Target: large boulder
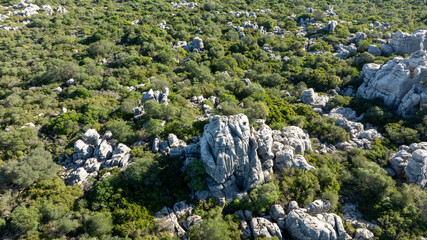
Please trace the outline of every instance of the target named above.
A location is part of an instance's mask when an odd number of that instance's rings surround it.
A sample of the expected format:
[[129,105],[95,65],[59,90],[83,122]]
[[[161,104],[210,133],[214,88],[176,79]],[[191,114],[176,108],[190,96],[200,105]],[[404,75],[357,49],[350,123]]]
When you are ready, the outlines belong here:
[[391,166],[395,174],[403,178],[406,177],[408,182],[416,183],[417,184],[424,188],[427,186],[427,142],[423,142],[419,143],[414,143],[409,146],[403,145],[399,147],[399,151],[389,159],[390,166]]
[[96,130],[94,129],[89,129],[83,134],[82,138],[84,142],[88,144],[97,145],[99,140],[100,136]]
[[427,186],[427,150],[423,149],[418,149],[413,152],[412,153],[412,157],[405,168],[405,170],[408,182],[416,183],[417,184],[424,188]]
[[76,152],[73,156],[74,160],[81,159],[86,159],[92,156],[94,149],[93,151],[93,147],[85,143],[81,140],[80,139],[76,141],[74,145],[74,148]]
[[407,117],[413,114],[420,109],[423,105],[427,103],[427,85],[425,84],[427,76],[427,52],[423,51],[419,51],[412,54],[410,58],[405,59],[398,57],[389,61],[383,66],[376,64],[366,64],[363,68],[362,74],[364,81],[357,91],[357,96],[369,99],[380,98],[390,107],[397,109],[398,114]]
[[427,45],[427,30],[419,30],[411,34],[405,33],[401,31],[398,31],[393,34],[389,44],[392,48],[394,54],[400,55],[411,54],[419,50],[424,50]]
[[354,238],[352,239],[355,240],[373,240],[374,238],[374,234],[370,231],[367,229],[363,228],[359,228],[357,229],[356,229]]
[[263,162],[267,160],[272,159],[274,158],[274,154],[271,152],[273,143],[272,131],[270,127],[268,125],[264,124],[263,124],[256,133],[256,136],[258,144],[258,155],[262,161]]
[[160,93],[160,91],[156,91],[154,92],[151,88],[148,92],[144,92],[142,98],[142,103],[144,104],[146,101],[153,100],[157,101],[159,103],[163,103],[168,104],[168,100],[169,90],[170,89],[166,88]]
[[369,45],[368,48],[368,53],[369,53],[375,56],[380,56],[381,54],[382,53],[380,48],[376,45]]
[[187,45],[184,49],[189,52],[200,52],[204,50],[204,44],[202,39],[198,37],[194,37],[196,38],[193,38],[192,42]]
[[155,216],[155,221],[157,228],[159,232],[169,232],[169,233],[178,235],[180,237],[184,237],[186,233],[184,229],[179,225],[177,216],[175,214],[173,210],[167,207],[163,207],[161,211],[156,213]]
[[311,88],[304,91],[301,98],[302,102],[307,104],[313,107],[318,108],[324,108],[328,102],[329,101],[329,97],[324,95],[319,96],[317,93],[315,93],[313,88]]
[[309,213],[308,209],[304,208],[294,209],[290,211],[285,221],[285,228],[292,238],[298,240],[320,240],[330,240],[339,239],[346,240],[351,238],[345,231],[340,217],[334,214],[320,213],[319,211],[327,209],[322,207],[315,207],[316,211],[312,212],[312,214]]
[[277,222],[279,218],[282,218],[286,216],[286,214],[282,206],[278,204],[276,204],[272,206],[270,210],[270,215],[273,220]]
[[203,136],[200,141],[201,160],[205,167],[206,173],[210,176],[207,180],[208,186],[212,194],[218,199],[229,200],[236,197],[239,192],[244,192],[264,182],[264,175],[257,152],[258,145],[256,140],[250,130],[248,118],[242,114],[231,116],[216,116],[210,117],[210,123],[205,126]]
[[250,221],[250,225],[252,230],[252,234],[254,238],[254,239],[263,238],[267,238],[276,237],[280,240],[283,240],[282,235],[280,230],[277,224],[272,222],[265,218],[254,218]]

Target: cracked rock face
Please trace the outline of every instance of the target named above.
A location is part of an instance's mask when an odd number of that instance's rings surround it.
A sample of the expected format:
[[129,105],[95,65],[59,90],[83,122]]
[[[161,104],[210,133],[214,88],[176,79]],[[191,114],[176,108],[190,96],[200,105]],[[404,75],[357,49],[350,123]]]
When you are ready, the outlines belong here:
[[[292,237],[294,239],[298,240],[323,239],[321,240],[339,239],[346,240],[351,238],[345,231],[341,220],[339,216],[322,212],[327,209],[323,207],[329,204],[325,204],[317,205],[321,203],[316,201],[314,203],[310,204],[308,209],[304,208],[294,209],[290,211],[285,221],[285,228]],[[312,212],[313,208],[314,207],[310,205],[316,205],[315,209],[316,211]]]
[[248,118],[242,114],[231,116],[214,116],[210,118],[210,123],[205,126],[203,136],[200,140],[201,161],[203,162],[206,172],[211,177],[207,179],[209,189],[213,195],[219,199],[232,199],[240,192],[246,191],[264,182],[264,176],[259,158],[257,152],[258,145],[256,140],[250,130]]
[[74,145],[75,153],[71,156],[65,155],[66,158],[58,163],[64,166],[64,172],[61,176],[69,185],[87,183],[89,179],[98,175],[99,170],[106,168],[119,167],[123,169],[130,163],[130,153],[131,149],[124,144],[120,143],[115,146],[109,142],[112,134],[108,130],[102,138],[95,129],[89,129],[84,134],[81,139],[77,140]]
[[407,167],[406,165],[405,170],[408,182],[416,183],[417,184],[424,188],[427,186],[427,150],[421,149],[417,149],[412,153],[412,157],[409,161]]
[[400,151],[390,158],[389,162],[395,174],[401,177],[406,177],[408,182],[416,183],[417,184],[424,188],[427,186],[427,142],[422,142],[420,143],[414,143],[409,146],[402,145],[399,148]]
[[272,222],[265,218],[253,218],[250,222],[250,224],[252,231],[253,236],[255,239],[260,238],[265,238],[276,237],[279,239],[283,239],[282,236],[281,232],[277,224]]
[[382,66],[378,64],[366,64],[363,68],[362,76],[364,76],[364,82],[359,88],[357,92],[358,96],[369,99],[379,98],[383,99],[384,103],[390,107],[397,109],[397,113],[405,117],[412,115],[421,108],[422,105],[427,103],[427,51],[419,51],[412,54],[410,58],[405,59],[398,57],[389,61],[384,65]]
[[415,52],[419,50],[424,50],[427,46],[427,30],[419,30],[411,34],[405,33],[401,31],[398,31],[393,34],[392,35],[392,39],[391,37],[389,46],[390,45],[394,53],[399,55],[410,54]]

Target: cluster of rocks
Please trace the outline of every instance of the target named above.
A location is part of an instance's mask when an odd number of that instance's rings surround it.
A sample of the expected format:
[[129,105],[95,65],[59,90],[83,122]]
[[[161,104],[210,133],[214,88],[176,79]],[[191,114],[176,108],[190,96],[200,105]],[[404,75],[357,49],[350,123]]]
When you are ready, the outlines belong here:
[[159,103],[161,104],[162,103],[168,104],[168,102],[169,88],[165,87],[162,92],[158,91],[153,91],[151,88],[148,92],[144,92],[142,98],[142,104],[150,100],[154,100]]
[[[234,15],[235,18],[243,17],[243,16],[247,18],[257,18],[257,16],[255,12],[250,12],[240,11],[234,12],[236,11],[229,11],[230,14]],[[262,10],[258,12],[264,11],[262,12],[265,13],[266,13],[267,10],[270,14],[271,12],[271,10],[269,9],[266,10]]]
[[381,98],[387,106],[397,109],[397,113],[405,117],[411,116],[420,109],[423,105],[427,103],[427,87],[426,83],[427,73],[427,51],[419,51],[414,53],[408,58],[404,59],[400,57],[397,57],[383,65],[373,63],[365,64],[362,71],[361,76],[364,80],[363,84],[357,89],[357,96],[369,99]]
[[[155,213],[155,222],[159,232],[167,232],[171,234],[176,235],[183,239],[187,239],[187,235],[186,232],[192,227],[197,225],[201,223],[202,219],[199,215],[192,215],[194,206],[193,204],[188,204],[184,201],[173,204],[173,208],[166,207],[166,206],[162,208],[160,212]],[[179,223],[182,222],[182,225]]]
[[354,227],[364,229],[362,228],[373,230],[376,226],[377,228],[377,225],[364,219],[362,214],[358,209],[356,204],[350,203],[343,203],[342,205],[342,209],[344,220],[346,223],[350,224]]
[[383,140],[383,137],[375,128],[365,129],[363,124],[359,122],[363,117],[363,113],[361,116],[357,117],[355,111],[349,108],[340,107],[333,109],[327,114],[322,115],[326,117],[336,118],[335,124],[348,132],[350,136],[350,142],[340,142],[336,144],[336,147],[341,150],[348,150],[352,148],[361,148],[371,150],[371,142],[377,139]]
[[269,57],[279,60],[282,60],[282,57],[280,55],[276,55],[273,53],[273,49],[270,45],[266,44],[265,44],[260,48],[264,51],[268,53]]
[[378,28],[382,30],[388,29],[390,28],[390,24],[388,23],[382,23],[378,21],[374,21],[376,22],[370,24],[369,26],[372,27]]
[[399,55],[410,54],[420,50],[425,50],[425,47],[427,47],[427,30],[419,30],[411,34],[405,33],[401,31],[398,31],[393,34],[388,44],[383,44],[392,52],[386,51],[392,53]]
[[311,150],[311,144],[307,134],[297,127],[287,127],[280,131],[273,131],[266,125],[262,125],[258,131],[250,130],[248,118],[242,114],[231,116],[214,116],[210,118],[210,123],[205,126],[203,136],[200,140],[200,151],[201,159],[209,176],[207,180],[209,192],[214,197],[220,200],[227,201],[234,198],[259,184],[262,184],[275,167],[276,171],[284,167],[295,167],[308,170],[314,168],[306,162],[303,156],[296,153],[303,153],[307,150]]
[[205,117],[209,117],[213,112],[213,108],[209,105],[204,102],[207,100],[208,100],[212,103],[214,107],[217,107],[219,104],[219,99],[214,96],[212,96],[207,99],[206,99],[201,95],[199,96],[193,96],[193,97],[189,99],[189,104],[190,106],[195,108],[201,106]]
[[326,107],[329,101],[329,97],[326,95],[320,95],[320,96],[315,92],[313,88],[309,88],[302,93],[301,100],[302,102],[311,106],[315,112],[320,113],[322,113]]
[[427,185],[427,142],[423,142],[419,143],[414,143],[409,146],[403,145],[399,147],[399,151],[388,160],[392,169],[388,169],[388,171],[391,175],[406,178],[408,182],[415,183],[419,185],[424,189]]
[[100,169],[118,167],[123,169],[126,168],[130,161],[130,153],[131,149],[124,144],[120,143],[116,145],[111,142],[112,133],[108,131],[101,137],[95,129],[89,129],[83,134],[82,139],[77,140],[74,145],[75,154],[70,155],[66,154],[58,163],[62,165],[65,171],[61,174],[61,178],[71,185],[84,183],[91,178],[96,177]]
[[272,171],[280,171],[284,168],[294,167],[306,170],[314,169],[300,153],[311,150],[311,144],[308,134],[304,133],[302,129],[294,126],[285,127],[282,131],[274,130],[264,124],[257,131],[250,129],[248,118],[242,114],[231,116],[211,116],[209,124],[205,125],[203,136],[200,140],[194,138],[192,143],[188,145],[173,134],[169,134],[168,139],[163,141],[157,138],[153,141],[152,152],[158,152],[185,159],[183,170],[190,163],[195,160],[203,162],[207,175],[207,183],[208,191],[199,192],[195,194],[196,199],[205,199],[209,197],[213,197],[221,201],[228,201],[242,196],[249,190],[260,184],[264,183]]
[[196,52],[198,53],[204,51],[204,44],[202,39],[198,37],[195,37],[190,44],[186,44],[188,43],[185,41],[179,41],[172,47],[176,48],[181,47],[185,50],[189,52]]
[[345,45],[341,44],[337,45],[334,46],[336,51],[333,55],[334,56],[338,57],[342,59],[346,59],[353,53],[357,52],[357,48],[355,44],[353,43],[349,44],[351,45]]
[[[163,103],[168,105],[169,88],[164,88],[162,92],[158,91],[154,91],[151,89],[147,92],[143,92],[142,100],[141,103],[143,104],[150,100],[153,100],[161,104]],[[145,112],[144,109],[145,108],[141,105],[138,106],[134,108],[133,107],[134,119],[140,119]]]
[[363,118],[363,114],[357,118],[356,112],[349,108],[335,108],[328,112],[328,107],[329,97],[326,95],[318,95],[312,88],[305,90],[302,94],[301,101],[306,104],[310,105],[314,111],[326,117],[334,118],[336,119],[335,124],[344,129],[350,134],[351,140],[350,142],[340,142],[334,147],[321,144],[316,152],[329,153],[335,152],[337,148],[341,150],[347,150],[351,148],[358,148],[371,149],[371,141],[378,139],[383,139],[382,135],[372,128],[370,129],[365,129],[363,124],[358,122]]
[[[39,11],[43,11],[47,13],[49,15],[53,15],[54,11],[51,6],[47,4],[48,5],[39,6],[35,4],[30,3],[28,3],[32,1],[25,0],[23,1],[22,1],[18,4],[11,6],[16,11],[7,11],[8,16],[9,15],[18,15],[26,17],[30,17],[31,16],[39,13]],[[68,12],[64,7],[60,6],[54,10],[57,12],[62,13],[66,13]],[[5,7],[6,10],[9,7]]]
[[198,4],[199,3],[191,2],[187,2],[184,0],[180,2],[171,2],[170,4],[174,7],[176,8],[187,7],[191,9],[195,8]]
[[332,32],[336,30],[334,29],[338,26],[338,22],[336,20],[333,20],[329,21],[327,25],[324,28],[324,30],[328,32]]
[[[269,215],[259,216],[253,216],[252,212],[248,210],[238,210],[234,214],[240,218],[240,228],[242,232],[242,239],[250,239],[269,238],[274,237],[280,240],[284,239],[288,236],[297,240],[315,240],[320,239],[341,240],[349,240],[353,238],[346,233],[341,219],[338,215],[331,213],[327,213],[330,208],[330,203],[326,200],[316,200],[308,205],[304,208],[300,208],[295,201],[290,202],[286,210],[279,204],[274,205],[270,208]],[[191,227],[199,225],[203,220],[200,216],[193,213],[194,205],[183,202],[178,202],[172,208],[164,207],[160,211],[155,214],[155,222],[160,232],[167,232],[178,236],[182,239],[187,239],[186,231],[190,231]],[[374,237],[373,233],[364,228],[357,228],[353,239],[366,240],[372,240]]]
[[166,21],[163,20],[160,24],[157,25],[158,27],[162,29],[167,31],[167,30],[171,29],[167,26],[165,25],[167,24]]
[[244,37],[245,35],[243,31],[245,30],[243,29],[252,29],[259,30],[261,34],[266,35],[280,35],[280,39],[284,37],[283,33],[286,31],[278,26],[274,26],[271,32],[266,31],[264,27],[262,26],[258,26],[257,22],[245,21],[240,25],[242,26],[234,26],[232,22],[228,22],[226,25],[227,27],[231,27],[237,31],[239,32],[239,37]]

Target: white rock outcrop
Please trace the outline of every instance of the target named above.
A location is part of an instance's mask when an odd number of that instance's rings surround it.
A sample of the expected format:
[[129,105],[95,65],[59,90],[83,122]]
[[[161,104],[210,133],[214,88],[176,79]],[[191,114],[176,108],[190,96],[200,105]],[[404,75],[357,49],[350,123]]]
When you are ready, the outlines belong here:
[[392,52],[398,55],[411,54],[417,51],[422,50],[426,50],[427,46],[427,30],[419,30],[411,34],[405,33],[401,31],[398,31],[392,34],[392,38],[390,40],[388,45],[392,47]]
[[[324,240],[339,239],[346,240],[351,238],[345,231],[340,217],[331,213],[324,213],[329,209],[328,204],[321,200],[316,200],[315,203],[310,204],[308,208],[297,208],[290,211],[285,221],[285,228],[292,238],[298,240],[314,240],[320,239]],[[311,205],[316,205],[315,207]]]
[[329,97],[325,95],[320,95],[320,96],[316,93],[315,93],[313,88],[312,88],[305,90],[302,94],[302,95],[301,99],[303,103],[307,104],[315,108],[324,108],[328,102],[329,101]]
[[404,117],[408,117],[420,109],[423,105],[427,103],[427,51],[419,51],[412,54],[410,58],[405,59],[398,57],[389,61],[383,66],[372,63],[364,65],[362,74],[364,81],[357,91],[357,96],[369,99],[379,98],[383,99],[384,103],[390,107],[397,109],[397,113]]
[[423,142],[419,143],[414,143],[409,146],[403,145],[399,147],[399,151],[388,160],[395,174],[402,177],[406,177],[408,182],[415,183],[419,185],[424,189],[427,185],[427,142]]
[[248,118],[242,114],[231,116],[214,116],[210,118],[210,123],[205,126],[203,136],[200,141],[201,160],[205,167],[206,172],[209,176],[208,181],[208,186],[210,191],[217,199],[228,200],[235,198],[238,193],[246,191],[265,181],[260,161],[257,154],[258,143],[250,130]]
[[72,156],[66,155],[64,160],[57,162],[62,165],[63,165],[64,171],[60,176],[70,185],[86,183],[89,179],[98,175],[99,169],[108,168],[119,167],[123,169],[130,163],[130,153],[131,149],[124,144],[120,143],[115,146],[109,141],[112,134],[108,130],[102,138],[95,129],[89,129],[83,134],[82,139],[77,140],[74,145],[75,152]]

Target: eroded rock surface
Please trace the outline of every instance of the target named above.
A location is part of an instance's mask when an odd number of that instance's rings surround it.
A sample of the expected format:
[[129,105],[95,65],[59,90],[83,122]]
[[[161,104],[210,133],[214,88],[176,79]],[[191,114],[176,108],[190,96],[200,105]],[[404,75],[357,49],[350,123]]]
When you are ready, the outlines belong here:
[[256,140],[250,130],[248,118],[242,114],[231,116],[214,116],[210,118],[210,123],[205,126],[203,136],[200,140],[201,158],[207,173],[210,177],[208,180],[208,186],[212,194],[219,199],[233,199],[239,192],[246,191],[264,182],[264,176],[259,158],[257,152],[258,145]]
[[427,103],[427,87],[426,83],[427,75],[427,52],[423,51],[419,51],[412,54],[410,58],[405,59],[398,57],[389,61],[383,66],[374,63],[366,64],[363,68],[362,76],[364,77],[364,82],[359,88],[357,92],[358,96],[369,99],[379,98],[383,99],[385,104],[398,110],[396,112],[404,117],[412,115],[421,108],[420,107]]
[[89,179],[98,175],[99,169],[108,168],[119,167],[123,169],[126,168],[130,161],[130,153],[131,149],[122,143],[115,145],[109,141],[112,134],[108,130],[102,138],[95,129],[89,129],[84,134],[81,139],[77,140],[74,145],[75,152],[72,156],[66,155],[64,160],[57,162],[64,166],[64,171],[61,176],[69,185],[86,183]]
[[[309,209],[305,208],[294,209],[290,211],[285,221],[285,227],[287,231],[292,237],[294,239],[299,240],[322,239],[326,240],[333,239],[341,239],[345,240],[351,238],[345,231],[340,217],[334,214],[329,214],[324,212],[327,208],[322,207],[329,204],[323,204],[319,205],[320,202],[314,201],[318,203],[313,203],[309,205]],[[323,206],[312,208],[314,207],[310,205]],[[317,210],[311,213],[309,213],[313,209]]]

